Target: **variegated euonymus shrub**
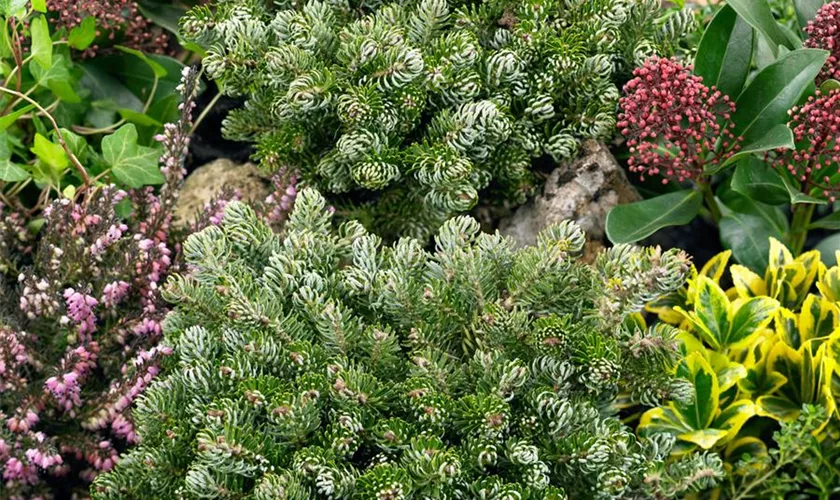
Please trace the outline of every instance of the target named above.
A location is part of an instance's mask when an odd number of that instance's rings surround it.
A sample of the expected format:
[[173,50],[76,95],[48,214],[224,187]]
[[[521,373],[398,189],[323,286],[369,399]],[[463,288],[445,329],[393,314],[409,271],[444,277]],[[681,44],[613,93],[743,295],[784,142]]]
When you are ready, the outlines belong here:
[[[744,498],[749,494],[782,494],[790,489],[761,490],[763,482],[773,476],[781,476],[782,464],[801,468],[773,487],[798,489],[799,482],[813,482],[824,473],[814,462],[832,447],[836,437],[837,396],[840,379],[837,362],[840,353],[840,266],[828,267],[821,262],[819,252],[811,251],[794,258],[784,245],[771,239],[768,267],[762,277],[740,264],[729,267],[732,287],[726,290],[721,285],[731,252],[723,252],[708,262],[699,272],[694,269],[686,287],[647,307],[664,321],[679,326],[685,331],[680,336],[685,357],[676,367],[676,374],[692,382],[695,397],[692,404],[671,403],[645,412],[639,423],[638,432],[642,437],[665,433],[678,438],[675,454],[688,454],[694,450],[717,450],[722,452],[735,478],[750,486],[745,490],[733,488],[731,497]],[[783,437],[773,446],[765,439],[771,420],[783,424]],[[830,491],[838,485],[836,477],[820,486]],[[795,454],[800,462],[790,459]]]
[[433,498],[660,498],[709,487],[723,474],[718,456],[700,454],[666,463],[675,440],[670,435],[638,439],[614,415],[615,394],[624,390],[652,404],[687,395],[687,384],[667,374],[678,353],[673,326],[644,329],[623,320],[650,301],[682,286],[690,266],[683,252],[618,246],[601,254],[592,267],[576,260],[585,238],[577,226],[565,222],[543,231],[536,246],[516,250],[511,239],[479,232],[478,223],[469,217],[454,218],[441,227],[433,253],[411,238],[387,247],[355,221],[334,229],[325,201],[315,190],[301,190],[283,238],[273,233],[244,204],[230,203],[220,227],[210,227],[190,237],[183,249],[192,273],[170,280],[165,295],[177,305],[165,324],[166,340],[175,349],[169,374],[146,391],[135,412],[141,444],[122,457],[114,472],[97,479],[92,491],[96,498],[410,499]]

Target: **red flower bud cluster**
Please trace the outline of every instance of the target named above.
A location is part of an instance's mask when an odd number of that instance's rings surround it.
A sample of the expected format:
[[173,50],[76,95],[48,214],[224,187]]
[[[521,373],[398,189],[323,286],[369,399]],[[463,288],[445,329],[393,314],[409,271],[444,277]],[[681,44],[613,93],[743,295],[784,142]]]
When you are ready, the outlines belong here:
[[838,178],[840,171],[840,90],[835,90],[827,94],[817,92],[816,96],[811,96],[803,107],[795,107],[789,111],[791,118],[789,125],[793,131],[796,142],[801,146],[794,150],[777,150],[777,159],[774,164],[775,168],[785,169],[799,181],[802,187],[802,191],[808,194],[821,194],[833,203],[840,189]]
[[830,52],[828,59],[817,77],[818,84],[829,79],[840,79],[840,2],[836,1],[824,4],[818,11],[814,19],[810,21],[804,31],[810,36],[803,44],[807,47],[826,50]]
[[653,57],[633,72],[634,78],[624,86],[625,97],[620,98],[620,111],[617,124],[631,151],[630,170],[644,175],[661,175],[663,184],[673,180],[680,182],[695,179],[703,173],[703,167],[719,164],[737,151],[739,141],[731,134],[729,120],[736,107],[729,97],[712,87],[704,86],[701,78],[693,74],[691,66],[684,66],[674,59]]

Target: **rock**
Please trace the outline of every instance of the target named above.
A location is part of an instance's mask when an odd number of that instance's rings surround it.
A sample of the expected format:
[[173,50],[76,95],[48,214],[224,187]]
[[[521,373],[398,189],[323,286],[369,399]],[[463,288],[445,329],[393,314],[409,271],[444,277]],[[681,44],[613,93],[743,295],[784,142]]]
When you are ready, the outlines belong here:
[[251,163],[238,164],[228,159],[220,158],[196,169],[188,175],[183,186],[175,213],[175,223],[180,226],[184,226],[195,220],[197,214],[204,209],[205,205],[225,190],[238,193],[245,200],[264,200],[270,193],[270,185],[268,178]]
[[534,244],[538,233],[547,226],[566,220],[572,220],[578,223],[591,241],[603,241],[605,234],[605,218],[610,209],[617,205],[632,202],[641,199],[634,187],[630,184],[621,167],[604,144],[591,140],[583,143],[581,155],[578,159],[558,165],[546,179],[542,192],[526,204],[516,209],[512,215],[501,220],[498,227],[502,234],[510,236],[521,246]]

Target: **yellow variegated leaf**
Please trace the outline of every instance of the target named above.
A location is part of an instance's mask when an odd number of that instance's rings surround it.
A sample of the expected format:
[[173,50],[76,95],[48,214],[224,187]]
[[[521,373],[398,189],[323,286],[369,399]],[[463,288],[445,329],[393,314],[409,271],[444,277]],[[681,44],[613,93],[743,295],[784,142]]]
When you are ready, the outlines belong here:
[[702,353],[695,352],[688,355],[678,367],[676,372],[677,376],[688,380],[693,384],[695,395],[694,399],[690,404],[673,406],[680,414],[683,420],[693,429],[703,429],[708,427],[712,422],[718,410],[720,390],[716,374]]
[[751,417],[755,415],[755,406],[751,400],[745,399],[736,401],[726,407],[716,418],[712,425],[713,428],[725,431],[726,435],[719,441],[723,444],[736,437],[741,428]]
[[744,298],[748,298],[767,295],[767,289],[764,279],[744,266],[738,265],[732,265],[730,269],[734,287],[740,297]]
[[721,288],[707,277],[700,275],[698,278],[693,312],[689,313],[679,308],[674,308],[684,314],[700,337],[716,350],[722,349],[726,344],[730,331],[732,314],[730,302]]
[[838,324],[838,305],[813,294],[808,294],[803,303],[799,318],[798,325],[799,335],[802,342],[817,338],[829,336],[834,331]]
[[740,299],[734,303],[732,308],[736,310],[731,321],[731,330],[726,340],[727,345],[741,346],[749,344],[751,338],[765,328],[772,320],[775,313],[780,306],[776,300],[766,297],[755,297],[746,300]]
[[794,312],[786,308],[778,308],[775,320],[776,333],[781,340],[794,349],[798,349],[802,343],[802,339],[800,335],[798,324],[798,319]]
[[[834,266],[822,272],[818,281],[817,284],[818,289],[824,298],[834,303],[840,301],[840,267]],[[840,251],[837,251],[838,257],[840,257]]]
[[719,390],[721,394],[726,391],[747,375],[747,371],[743,364],[732,361],[724,354],[711,351],[707,351],[707,358],[718,379]]
[[770,242],[769,263],[768,267],[771,268],[781,267],[793,261],[793,257],[792,255],[785,245],[776,239],[771,237]]
[[[745,436],[733,440],[728,444],[724,453],[725,460],[730,463],[736,463],[745,457],[748,458],[758,457],[767,455],[767,448],[765,443],[759,438],[751,436]],[[755,470],[761,470],[762,467],[760,463],[754,463]]]
[[709,428],[711,429],[703,429],[680,434],[677,437],[682,440],[695,444],[704,449],[708,450],[720,442],[727,437],[728,432],[724,430]]
[[702,268],[699,273],[700,274],[708,277],[716,283],[718,283],[724,272],[731,256],[732,252],[730,249],[717,254],[708,261]]
[[[705,354],[707,350],[703,344],[698,338],[684,330],[681,330],[677,335],[677,339],[681,342],[682,352],[684,356],[693,352],[700,352]],[[840,343],[838,343],[838,348],[840,348]]]

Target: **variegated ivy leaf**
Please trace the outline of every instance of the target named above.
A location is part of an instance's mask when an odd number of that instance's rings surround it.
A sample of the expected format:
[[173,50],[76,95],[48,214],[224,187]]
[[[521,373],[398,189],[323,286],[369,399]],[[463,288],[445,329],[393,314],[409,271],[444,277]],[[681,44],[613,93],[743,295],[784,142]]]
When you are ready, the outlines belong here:
[[768,297],[756,297],[731,301],[717,283],[704,276],[697,276],[696,293],[693,311],[686,311],[680,307],[674,308],[684,315],[697,335],[715,351],[722,351],[732,347],[742,347],[748,345],[755,335],[769,324],[779,306],[777,301]]
[[679,440],[674,452],[683,454],[697,447],[708,449],[725,444],[736,436],[743,424],[754,415],[754,404],[749,400],[737,400],[721,408],[721,385],[717,374],[702,352],[697,351],[690,354],[678,365],[676,374],[692,383],[694,390],[694,400],[689,404],[680,404],[673,402],[665,407],[655,408],[645,412],[641,418],[639,426],[639,434],[647,436],[658,433],[667,433],[673,435]]

